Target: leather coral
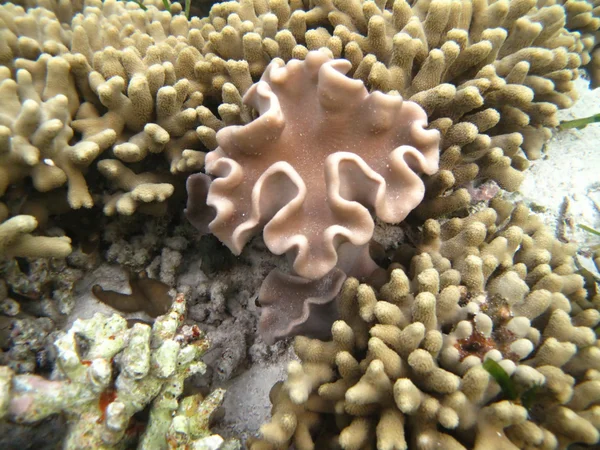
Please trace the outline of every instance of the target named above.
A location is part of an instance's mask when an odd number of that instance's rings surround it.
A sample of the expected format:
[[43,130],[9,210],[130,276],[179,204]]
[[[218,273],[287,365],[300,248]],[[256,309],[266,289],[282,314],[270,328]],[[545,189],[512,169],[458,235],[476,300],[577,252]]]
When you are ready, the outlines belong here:
[[[258,118],[246,125],[225,127],[216,134],[219,147],[206,155],[206,174],[195,174],[188,179],[188,218],[199,228],[213,233],[236,254],[240,254],[247,241],[262,230],[265,243],[272,253],[289,255],[294,273],[305,280],[322,280],[336,269],[347,274],[372,270],[374,265],[355,262],[358,254],[363,255],[374,231],[373,214],[388,223],[399,223],[423,200],[425,187],[418,173],[434,174],[438,169],[440,136],[438,130],[426,130],[427,114],[415,103],[403,100],[401,96],[367,91],[362,81],[349,78],[345,75],[351,68],[350,61],[332,58],[324,52],[314,51],[308,53],[304,61],[292,60],[286,64],[278,58],[268,66],[261,79],[247,91],[243,101],[258,112]],[[309,313],[303,298],[303,314]],[[212,215],[202,205],[212,208]],[[275,278],[282,282],[282,275]]]

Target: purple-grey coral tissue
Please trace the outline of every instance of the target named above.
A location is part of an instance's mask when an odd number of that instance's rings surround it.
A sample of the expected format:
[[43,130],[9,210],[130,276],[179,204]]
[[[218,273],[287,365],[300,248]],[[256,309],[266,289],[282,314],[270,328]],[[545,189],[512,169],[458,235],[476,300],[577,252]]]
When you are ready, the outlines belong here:
[[292,264],[292,273],[272,272],[264,282],[259,295],[262,310],[260,329],[264,339],[269,342],[294,334],[324,335],[337,313],[335,298],[346,276],[366,277],[376,268],[367,251],[374,229],[373,213],[386,223],[399,223],[422,201],[425,187],[418,173],[433,174],[438,170],[440,137],[437,130],[426,130],[428,116],[416,103],[403,100],[401,96],[367,91],[362,81],[345,76],[351,68],[350,61],[332,58],[322,51],[311,51],[304,61],[275,59],[266,69],[261,79],[246,92],[244,102],[258,111],[259,116],[247,125],[225,127],[217,133],[218,148],[206,155],[205,173],[189,176],[187,217],[200,230],[213,233],[235,253],[239,254],[251,237],[262,230],[265,244],[274,254],[286,254]]

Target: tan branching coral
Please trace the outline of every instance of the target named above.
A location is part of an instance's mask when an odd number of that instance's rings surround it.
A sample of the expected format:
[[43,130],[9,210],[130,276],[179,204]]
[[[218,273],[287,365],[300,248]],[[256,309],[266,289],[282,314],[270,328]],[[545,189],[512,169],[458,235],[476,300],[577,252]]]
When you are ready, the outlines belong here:
[[[191,43],[198,43],[200,22],[176,15],[182,8],[174,6],[171,14],[149,5],[145,11],[135,4],[118,1],[105,2],[90,0],[72,5],[49,0],[37,5],[26,2],[27,10],[10,3],[0,6],[0,90],[2,94],[0,120],[0,194],[31,176],[35,190],[46,192],[66,184],[70,208],[90,207],[95,203],[104,201],[106,214],[132,214],[137,211],[153,214],[165,214],[167,200],[184,181],[171,175],[201,169],[204,162],[203,146],[195,129],[199,125],[195,108],[203,103],[203,97],[193,73],[193,60],[201,54]],[[88,173],[96,174],[96,169],[109,179],[114,195],[101,195],[87,184]],[[151,163],[146,167],[140,163],[149,156],[162,153],[168,164]],[[100,161],[108,150],[120,161]]]
[[597,88],[600,82],[600,49],[598,46],[598,40],[600,37],[600,2],[596,0],[538,0],[539,7],[555,4],[563,5],[566,13],[566,21],[565,28],[571,31],[575,31],[581,33],[582,37],[582,41],[589,56],[585,53],[582,54],[582,64],[586,65],[588,71],[591,79],[591,88]]
[[[297,337],[294,348],[301,361],[290,363],[287,380],[272,390],[273,419],[261,428],[262,438],[250,444],[251,450],[286,449],[293,443],[298,450],[335,448],[424,449],[435,448],[460,449],[563,449],[574,443],[594,445],[600,441],[599,342],[593,329],[600,321],[597,300],[587,300],[582,278],[574,273],[573,247],[558,242],[525,207],[494,201],[495,209],[486,209],[466,219],[455,219],[441,225],[432,219],[426,223],[423,243],[411,253],[405,248],[391,268],[389,281],[378,290],[351,278],[346,281],[339,298],[340,320],[334,323],[330,342]],[[491,358],[507,373],[516,392],[507,392],[481,364]]]
[[36,228],[38,224],[36,219],[32,216],[28,215],[18,215],[8,219],[8,208],[2,203],[0,203],[0,258],[9,258],[17,256],[22,257],[54,257],[63,258],[71,253],[71,239],[65,236],[57,237],[36,236],[31,234]]
[[[537,158],[556,121],[555,111],[571,104],[574,97],[572,81],[578,76],[579,63],[589,61],[589,38],[565,31],[565,25],[583,32],[594,25],[582,3],[570,1],[563,7],[533,0],[467,2],[458,0],[372,2],[360,0],[355,2],[318,1],[308,5],[302,2],[245,0],[217,3],[206,18],[185,18],[178,3],[165,12],[160,1],[144,1],[145,11],[134,2],[89,0],[73,2],[46,0],[4,3],[0,8],[0,72],[8,90],[17,85],[17,97],[0,123],[0,170],[8,173],[0,187],[21,186],[26,177],[33,177],[34,187],[42,192],[67,184],[70,207],[79,208],[100,203],[108,214],[164,213],[170,197],[165,183],[178,187],[188,173],[202,169],[205,151],[217,148],[216,133],[225,126],[250,123],[254,112],[240,99],[273,59],[304,59],[311,50],[320,49],[350,61],[349,76],[364,81],[369,89],[397,95],[420,104],[428,114],[430,126],[442,133],[441,171],[426,181],[427,200],[415,213],[422,218],[437,217],[465,208],[471,199],[465,186],[490,178],[509,191],[517,189],[529,159]],[[115,158],[136,174],[176,175],[168,181],[153,181],[142,187],[110,180],[107,194],[87,185],[96,176],[98,159]],[[26,128],[22,119],[30,112],[35,112]]]
[[[74,145],[69,145],[74,134],[70,125],[70,112],[76,111],[79,105],[73,79],[69,73],[69,64],[61,57],[51,57],[39,57],[35,64],[43,73],[34,75],[25,69],[18,70],[16,80],[10,79],[10,72],[5,68],[0,68],[5,77],[0,74],[0,135],[4,136],[0,141],[0,195],[4,194],[9,185],[14,184],[27,176],[31,177],[34,187],[41,192],[46,192],[67,183],[69,204],[74,208],[91,207],[93,203],[83,173],[99,154],[113,143],[116,137],[112,130],[104,130],[91,139],[82,140]],[[35,77],[42,75],[41,89],[37,89]]]
[[439,0],[415,3],[398,0],[384,4],[369,2],[316,2],[311,9],[304,10],[301,3],[278,1],[265,4],[256,0],[218,3],[211,10],[208,40],[202,51],[213,53],[224,60],[234,59],[248,61],[252,75],[258,77],[273,56],[303,59],[310,50],[326,47],[334,58],[344,57],[353,63],[348,75],[365,82],[369,88],[401,94],[404,98],[420,104],[427,112],[432,126],[442,133],[441,171],[430,180],[429,199],[416,213],[422,218],[437,217],[463,208],[471,201],[468,192],[461,188],[469,183],[493,178],[503,189],[516,190],[530,159],[539,158],[544,143],[550,136],[550,128],[557,124],[556,109],[570,106],[575,97],[572,80],[577,77],[579,65],[590,58],[579,34],[565,31],[565,10],[558,5],[537,7],[535,0],[502,1],[498,2]]

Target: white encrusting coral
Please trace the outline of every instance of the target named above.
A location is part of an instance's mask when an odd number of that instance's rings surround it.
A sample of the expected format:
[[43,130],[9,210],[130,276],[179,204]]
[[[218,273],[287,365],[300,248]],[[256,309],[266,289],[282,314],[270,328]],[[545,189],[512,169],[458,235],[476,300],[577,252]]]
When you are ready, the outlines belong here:
[[139,437],[138,449],[192,448],[201,449],[235,449],[240,447],[235,441],[227,441],[209,431],[209,419],[223,402],[224,390],[216,390],[205,398],[199,394],[179,400],[183,392],[184,381],[194,374],[205,372],[205,365],[199,360],[208,348],[208,343],[197,326],[183,325],[186,310],[184,296],[178,295],[168,313],[157,318],[153,326],[137,323],[129,329],[125,319],[116,314],[110,317],[97,314],[88,320],[77,320],[68,332],[56,341],[57,365],[52,380],[30,374],[16,375],[7,366],[0,367],[0,417],[19,423],[34,423],[55,414],[65,413],[70,423],[62,446],[66,449],[95,448],[109,449],[118,448],[138,437],[134,415],[150,405],[150,418],[148,424]]

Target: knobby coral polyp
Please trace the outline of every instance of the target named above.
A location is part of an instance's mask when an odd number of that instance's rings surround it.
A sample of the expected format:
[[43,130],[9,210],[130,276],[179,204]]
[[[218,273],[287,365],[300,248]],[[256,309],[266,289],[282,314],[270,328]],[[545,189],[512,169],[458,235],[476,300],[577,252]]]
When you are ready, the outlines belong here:
[[[218,148],[206,155],[206,174],[214,177],[208,189],[205,203],[214,209],[215,215],[207,228],[238,255],[250,238],[262,229],[266,246],[275,254],[287,254],[292,262],[294,274],[309,280],[321,280],[337,267],[345,273],[361,276],[374,268],[374,264],[353,264],[358,251],[369,243],[374,229],[373,213],[386,223],[399,223],[424,199],[424,185],[418,173],[434,174],[438,169],[440,136],[437,130],[426,130],[427,114],[416,103],[403,100],[401,96],[367,91],[362,81],[349,78],[346,74],[351,68],[350,61],[331,58],[323,51],[312,51],[303,61],[292,60],[286,64],[278,58],[268,66],[261,79],[247,91],[243,101],[258,112],[257,119],[246,125],[225,127],[217,133]],[[195,211],[194,186],[208,183],[207,178],[198,173],[188,180],[188,218],[198,226],[200,221]]]

